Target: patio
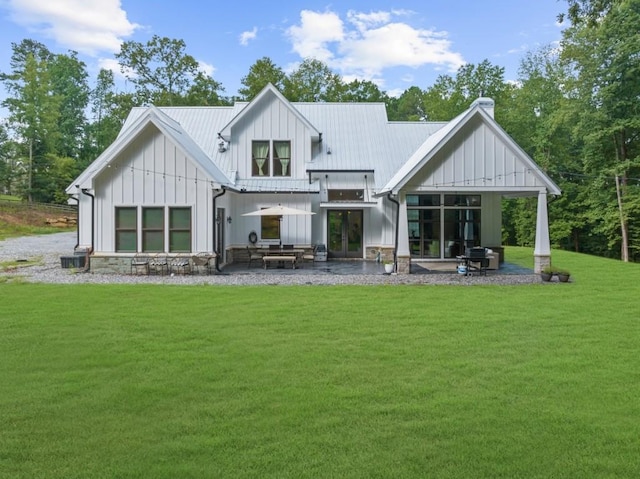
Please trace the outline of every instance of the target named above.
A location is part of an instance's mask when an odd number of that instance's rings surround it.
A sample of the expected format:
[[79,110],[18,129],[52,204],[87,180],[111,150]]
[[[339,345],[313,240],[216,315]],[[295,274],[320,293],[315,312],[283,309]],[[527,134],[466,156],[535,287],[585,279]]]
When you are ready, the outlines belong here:
[[[238,275],[248,274],[257,275],[272,275],[276,276],[287,275],[316,275],[320,276],[333,275],[365,275],[370,276],[385,275],[383,264],[373,261],[359,260],[330,260],[320,262],[306,263],[295,269],[289,267],[283,268],[277,268],[271,267],[265,270],[260,264],[254,264],[249,268],[247,263],[232,263],[221,268],[223,274]],[[453,275],[458,276],[457,269],[457,262],[423,262],[411,264],[411,275]],[[504,262],[498,270],[489,270],[487,276],[518,275],[530,275],[534,273],[531,269],[523,268],[513,264]]]

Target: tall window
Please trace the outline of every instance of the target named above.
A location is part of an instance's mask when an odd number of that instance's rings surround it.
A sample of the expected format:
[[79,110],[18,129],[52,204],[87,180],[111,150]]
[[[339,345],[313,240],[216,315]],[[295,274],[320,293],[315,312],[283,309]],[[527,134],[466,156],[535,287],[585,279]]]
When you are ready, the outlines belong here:
[[412,257],[421,258],[453,258],[464,253],[466,247],[481,245],[481,195],[430,195],[425,195],[407,195],[407,208],[410,250]]
[[142,251],[147,252],[160,252],[164,251],[164,208],[159,207],[142,208]]
[[253,141],[252,148],[252,176],[269,176],[270,172],[269,167],[269,141]]
[[173,208],[169,208],[169,252],[191,252],[191,207],[175,207]]
[[269,141],[261,140],[252,142],[252,176],[257,177],[266,177],[270,176],[279,177],[291,177],[291,141]]
[[273,176],[279,176],[286,177],[291,176],[290,168],[291,152],[291,146],[289,141],[274,141],[273,144],[274,148],[273,169]]
[[116,207],[115,212],[115,230],[116,228],[115,248],[117,252],[137,252],[137,209],[134,207]]

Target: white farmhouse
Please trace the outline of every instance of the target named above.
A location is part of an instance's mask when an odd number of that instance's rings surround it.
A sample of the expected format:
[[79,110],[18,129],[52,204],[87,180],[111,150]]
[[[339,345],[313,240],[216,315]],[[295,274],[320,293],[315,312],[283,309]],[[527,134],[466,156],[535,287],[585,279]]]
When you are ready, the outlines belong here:
[[[559,195],[561,191],[493,119],[494,100],[480,97],[468,110],[449,122],[389,122],[383,103],[292,103],[270,84],[253,101],[228,107],[134,107],[116,139],[66,190],[79,204],[78,247],[91,250],[91,270],[125,272],[136,253],[164,253],[188,256],[201,252],[216,253],[220,265],[246,259],[247,244],[290,244],[303,249],[324,243],[329,258],[394,259],[398,273],[409,273],[411,262],[453,260],[468,246],[485,246],[501,252],[501,199],[506,196],[535,196],[538,200],[535,254],[536,271],[551,262],[547,213],[547,195]],[[312,215],[270,216],[242,216],[277,204],[316,213]]]

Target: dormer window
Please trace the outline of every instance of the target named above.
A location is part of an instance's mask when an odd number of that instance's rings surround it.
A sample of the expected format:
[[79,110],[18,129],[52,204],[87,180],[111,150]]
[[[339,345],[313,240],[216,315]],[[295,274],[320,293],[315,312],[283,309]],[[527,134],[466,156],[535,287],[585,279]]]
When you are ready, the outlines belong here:
[[267,176],[280,177],[291,177],[291,141],[275,141],[253,141],[252,146],[252,176],[257,177]]

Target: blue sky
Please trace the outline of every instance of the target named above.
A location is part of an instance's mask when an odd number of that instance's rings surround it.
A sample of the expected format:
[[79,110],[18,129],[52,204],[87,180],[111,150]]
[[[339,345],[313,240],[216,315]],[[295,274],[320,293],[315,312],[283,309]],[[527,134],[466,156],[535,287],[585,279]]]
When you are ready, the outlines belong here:
[[223,85],[226,95],[236,94],[242,80],[256,60],[266,56],[288,73],[306,57],[313,57],[323,61],[347,80],[358,78],[374,81],[384,91],[396,96],[413,85],[426,90],[440,73],[453,73],[464,63],[478,63],[485,59],[504,68],[506,80],[516,80],[519,62],[526,52],[560,40],[562,26],[556,23],[556,16],[567,9],[564,0],[369,0],[284,2],[183,0],[179,2],[164,0],[0,0],[0,71],[9,72],[11,44],[29,38],[42,42],[54,53],[63,53],[70,49],[78,51],[93,80],[100,67],[116,68],[114,56],[123,41],[132,40],[145,43],[155,34],[186,41],[186,52],[196,58],[206,72]]

